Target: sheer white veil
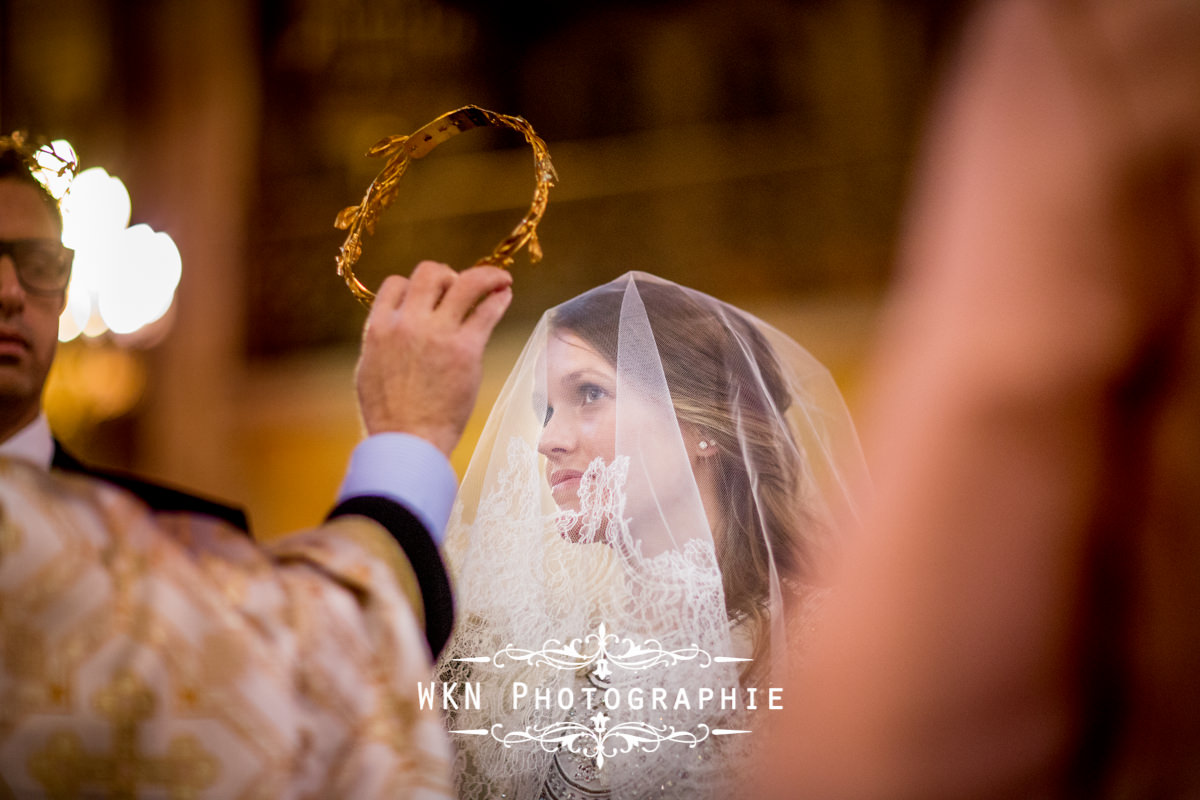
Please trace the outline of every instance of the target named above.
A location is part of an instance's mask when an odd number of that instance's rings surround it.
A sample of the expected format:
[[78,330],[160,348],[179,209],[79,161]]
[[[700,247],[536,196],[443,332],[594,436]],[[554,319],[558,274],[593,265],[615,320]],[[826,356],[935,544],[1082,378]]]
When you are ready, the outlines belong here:
[[542,317],[494,405],[463,481],[444,549],[455,584],[458,622],[439,664],[439,680],[477,687],[478,707],[451,709],[449,725],[458,748],[458,787],[463,797],[721,797],[752,735],[725,732],[753,729],[768,703],[745,690],[777,686],[799,644],[786,631],[821,595],[817,573],[822,553],[856,521],[867,481],[855,430],[831,374],[793,340],[736,307],[648,274],[633,272],[550,310]]

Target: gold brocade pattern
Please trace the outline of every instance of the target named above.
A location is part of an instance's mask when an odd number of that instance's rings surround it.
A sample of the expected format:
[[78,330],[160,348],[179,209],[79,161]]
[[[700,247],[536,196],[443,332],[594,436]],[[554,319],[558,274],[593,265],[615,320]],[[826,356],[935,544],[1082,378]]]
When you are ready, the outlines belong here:
[[44,473],[0,458],[0,798],[19,797],[308,798],[438,798],[451,796],[448,744],[436,711],[418,708],[416,683],[430,680],[428,646],[406,593],[412,570],[385,532],[366,518],[345,518],[263,548],[216,522],[184,515],[153,515],[131,497],[100,483]]
[[28,769],[51,797],[77,797],[83,788],[98,789],[111,797],[135,797],[138,787],[163,787],[172,800],[184,800],[195,797],[216,779],[218,761],[191,735],[181,735],[173,739],[162,756],[149,756],[139,749],[139,727],[154,715],[157,700],[155,694],[131,671],[116,676],[111,684],[98,692],[93,704],[112,725],[112,751],[107,753],[89,753],[77,733],[68,730],[55,733],[49,739],[45,749],[30,758]]

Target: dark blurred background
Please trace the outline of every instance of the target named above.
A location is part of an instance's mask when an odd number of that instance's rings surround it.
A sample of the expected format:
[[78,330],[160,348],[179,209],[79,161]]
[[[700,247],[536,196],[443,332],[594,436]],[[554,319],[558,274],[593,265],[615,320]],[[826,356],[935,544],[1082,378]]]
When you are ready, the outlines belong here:
[[[548,307],[633,268],[652,272],[744,306],[791,333],[831,367],[850,399],[886,282],[923,115],[962,12],[947,0],[771,0],[656,2],[493,3],[482,0],[228,0],[141,2],[130,0],[0,0],[0,126],[70,139],[84,167],[100,165],[124,180],[133,199],[133,220],[170,233],[181,249],[184,270],[174,307],[156,344],[134,348],[112,338],[64,344],[47,401],[53,424],[85,455],[103,463],[138,468],[249,505],[259,536],[317,521],[328,505],[358,431],[351,377],[364,312],[335,274],[334,257],[343,237],[331,224],[338,209],[357,202],[381,164],[362,155],[378,138],[412,131],[442,113],[469,103],[527,118],[547,143],[560,178],[539,231],[546,258],[536,265],[517,255],[514,304],[491,349],[475,432],[536,318]],[[527,210],[534,185],[531,152],[516,133],[488,129],[457,137],[412,167],[359,264],[369,285],[426,257],[465,267],[490,251]],[[470,436],[454,459],[460,471],[470,456]]]

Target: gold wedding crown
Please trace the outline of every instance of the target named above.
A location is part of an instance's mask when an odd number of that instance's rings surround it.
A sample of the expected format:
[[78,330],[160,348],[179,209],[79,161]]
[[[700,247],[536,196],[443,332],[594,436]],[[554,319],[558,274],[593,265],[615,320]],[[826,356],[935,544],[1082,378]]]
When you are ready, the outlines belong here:
[[336,217],[335,227],[349,231],[337,257],[338,272],[358,299],[369,306],[375,295],[355,276],[353,269],[362,253],[364,234],[373,234],[376,222],[384,209],[393,203],[398,195],[398,185],[412,160],[422,158],[443,142],[464,131],[487,126],[509,128],[521,133],[533,150],[536,184],[531,206],[519,223],[490,253],[478,262],[509,268],[513,263],[515,253],[527,245],[531,263],[541,260],[542,251],[537,238],[537,227],[546,209],[550,187],[558,180],[546,144],[523,117],[499,114],[471,104],[439,116],[410,135],[391,135],[379,141],[367,151],[367,157],[388,158],[387,162],[369,186],[360,203],[343,209]]

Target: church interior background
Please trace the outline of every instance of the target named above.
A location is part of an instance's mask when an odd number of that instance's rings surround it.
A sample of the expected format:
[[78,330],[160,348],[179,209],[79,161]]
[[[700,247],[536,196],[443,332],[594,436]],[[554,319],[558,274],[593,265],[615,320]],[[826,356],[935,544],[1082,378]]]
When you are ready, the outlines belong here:
[[[70,139],[84,167],[101,164],[129,185],[134,219],[171,234],[183,255],[183,274],[172,309],[150,338],[133,344],[111,336],[62,344],[46,402],[53,425],[79,454],[102,464],[136,469],[245,505],[260,538],[315,524],[330,506],[349,452],[361,434],[353,400],[353,371],[364,312],[335,273],[334,259],[343,236],[332,224],[338,209],[357,202],[381,164],[363,153],[382,136],[410,132],[442,113],[469,103],[527,118],[547,143],[560,178],[539,231],[546,258],[536,265],[517,255],[513,305],[489,348],[481,401],[453,461],[461,474],[491,402],[542,310],[631,269],[647,270],[745,307],[791,334],[831,368],[854,410],[857,385],[887,281],[923,116],[960,10],[954,3],[911,0],[702,0],[504,4],[477,0],[231,0],[149,3],[127,0],[0,0],[0,126]],[[359,264],[368,284],[430,257],[462,268],[489,251],[527,209],[533,182],[528,149],[517,134],[489,129],[458,137],[412,168]]]

